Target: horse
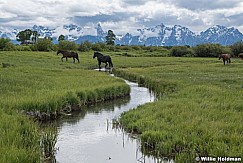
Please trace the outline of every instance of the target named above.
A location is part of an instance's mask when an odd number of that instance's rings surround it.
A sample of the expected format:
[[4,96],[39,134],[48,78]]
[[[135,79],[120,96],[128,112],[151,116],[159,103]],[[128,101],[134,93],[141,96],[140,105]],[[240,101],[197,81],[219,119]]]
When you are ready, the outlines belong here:
[[223,61],[223,62],[225,66],[225,62],[230,63],[231,63],[231,58],[230,60],[231,56],[230,54],[222,54],[220,55],[219,56],[219,61],[222,57]]
[[94,52],[93,59],[97,57],[99,68],[100,71],[101,67],[101,63],[105,63],[106,65],[105,66],[105,70],[108,64],[106,63],[109,63],[109,68],[112,68],[113,66],[113,64],[110,56],[109,55],[105,55],[105,56],[99,52]]
[[73,58],[73,59],[75,63],[75,58],[79,61],[77,62],[81,62],[79,60],[78,53],[76,52],[71,52],[63,50],[58,50],[57,52],[57,56],[59,53],[63,54],[63,56],[61,59],[63,62],[63,58],[66,58],[66,62],[67,60],[67,58],[72,58]]
[[243,53],[239,53],[238,56],[240,58],[243,60]]

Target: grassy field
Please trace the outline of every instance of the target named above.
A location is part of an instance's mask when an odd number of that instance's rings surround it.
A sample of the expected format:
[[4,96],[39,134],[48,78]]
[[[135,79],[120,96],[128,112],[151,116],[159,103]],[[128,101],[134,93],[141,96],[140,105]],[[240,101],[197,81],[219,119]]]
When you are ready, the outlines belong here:
[[[33,110],[43,112],[49,113],[57,111],[63,108],[66,104],[79,105],[88,102],[95,102],[109,99],[116,96],[121,96],[129,92],[129,87],[125,85],[123,81],[115,78],[110,77],[105,73],[100,73],[93,70],[87,70],[84,64],[72,63],[72,59],[69,59],[69,62],[60,62],[59,57],[52,53],[16,52],[10,52],[1,54],[0,60],[11,65],[6,68],[1,68],[0,80],[1,84],[0,87],[2,91],[0,95],[0,107],[5,108],[12,108],[20,110],[31,111]],[[93,65],[96,65],[96,61],[90,59],[93,63]],[[85,61],[84,62],[81,57],[81,62],[90,63]]]
[[[127,131],[139,133],[144,153],[174,158],[178,162],[193,162],[196,156],[228,156],[235,157],[242,156],[243,150],[243,100],[243,62],[234,57],[231,64],[225,66],[216,58],[157,57],[163,52],[144,52],[137,51],[112,52],[104,54],[111,54],[114,67],[114,73],[128,79],[137,81],[155,91],[160,98],[156,102],[144,105],[125,113],[121,117],[120,122]],[[111,77],[106,73],[92,70],[97,67],[97,61],[92,58],[92,52],[79,53],[81,63],[73,63],[72,59],[61,63],[61,56],[57,56],[55,52],[0,52],[0,96],[0,149],[1,155],[0,162],[38,162],[40,153],[39,141],[41,136],[36,123],[16,113],[30,111],[48,113],[59,112],[69,105],[78,106],[91,102],[97,102],[111,99],[115,96],[122,96],[130,91],[122,80]],[[143,57],[148,53],[148,57]]]
[[[160,65],[156,65],[152,67],[139,67],[122,69],[118,69],[116,73],[124,77],[139,81],[154,90],[158,95],[162,95],[157,102],[144,105],[125,113],[121,117],[120,122],[127,131],[141,134],[140,137],[142,143],[142,147],[145,153],[154,155],[174,158],[178,162],[194,162],[196,156],[227,157],[242,157],[243,149],[243,99],[243,62],[236,57],[231,64],[224,66],[221,61],[215,58],[158,58],[156,62],[161,61]],[[136,65],[142,64],[138,62]]]
[[40,162],[40,152],[39,141],[40,135],[35,124],[27,118],[14,112],[10,113],[5,113],[0,108],[0,151],[1,155],[0,159],[0,163],[20,163],[24,162],[33,163]]
[[0,53],[0,91],[0,117],[0,136],[0,151],[1,153],[0,162],[37,162],[40,158],[40,140],[43,135],[39,134],[38,126],[30,120],[22,115],[16,113],[39,113],[39,118],[46,114],[50,119],[50,115],[56,116],[65,110],[79,106],[89,103],[93,103],[111,99],[126,95],[130,92],[130,88],[126,85],[124,81],[120,79],[112,77],[107,73],[90,70],[96,67],[97,61],[92,59],[92,53],[80,55],[81,63],[73,63],[72,59],[69,59],[68,62],[61,62],[61,56],[57,56],[55,52],[44,53],[38,52],[4,52],[4,51]]

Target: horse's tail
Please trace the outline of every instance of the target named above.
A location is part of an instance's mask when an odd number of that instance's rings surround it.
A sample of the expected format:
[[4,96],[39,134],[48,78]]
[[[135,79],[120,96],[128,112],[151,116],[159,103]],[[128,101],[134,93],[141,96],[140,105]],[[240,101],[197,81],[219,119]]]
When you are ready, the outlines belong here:
[[76,53],[76,57],[78,61],[79,62],[80,62],[79,59],[77,51]]

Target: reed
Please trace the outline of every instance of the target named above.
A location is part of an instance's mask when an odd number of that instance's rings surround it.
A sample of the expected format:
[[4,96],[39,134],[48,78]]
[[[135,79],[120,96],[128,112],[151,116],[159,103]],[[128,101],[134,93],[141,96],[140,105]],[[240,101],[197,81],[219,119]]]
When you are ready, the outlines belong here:
[[[55,118],[63,112],[72,110],[74,108],[80,109],[82,105],[111,99],[123,96],[129,94],[130,90],[123,80],[109,76],[109,74],[97,72],[93,70],[88,70],[94,63],[90,54],[81,56],[81,64],[75,64],[71,62],[60,62],[60,58],[56,56],[55,52],[44,53],[36,52],[6,52],[2,51],[0,54],[0,61],[6,64],[0,68],[0,116],[0,151],[1,153],[0,162],[40,162],[43,154],[42,160],[47,160],[53,156],[57,133],[52,130],[46,130],[41,133],[37,124],[30,119],[25,117],[24,113],[40,120],[46,120]],[[87,64],[82,64],[82,62]]]
[[32,163],[39,162],[40,160],[39,134],[37,128],[36,124],[28,119],[27,117],[23,117],[22,115],[19,115],[15,112],[4,113],[2,109],[0,109],[0,122],[1,120],[0,127],[0,151],[1,155],[0,160],[1,163],[12,162],[28,162]]
[[143,83],[157,92],[163,95],[158,101],[140,106],[130,111],[123,113],[119,121],[128,132],[132,132],[139,133],[143,151],[148,154],[152,151],[153,155],[163,157],[168,157],[172,158],[177,162],[194,162],[196,156],[210,156],[215,157],[219,156],[234,157],[240,157],[243,151],[243,144],[242,131],[243,127],[242,122],[243,111],[242,108],[243,104],[242,99],[243,95],[242,82],[242,72],[243,64],[235,58],[231,65],[224,66],[215,59],[193,58],[171,58],[171,63],[178,63],[174,64],[163,63],[163,59],[161,59],[161,66],[120,69],[116,70],[118,74],[126,78],[132,78],[138,81],[142,78]]
[[[17,66],[15,67],[4,68],[0,69],[1,73],[0,79],[2,83],[0,87],[3,93],[0,94],[0,106],[8,108],[13,108],[19,110],[30,111],[34,111],[48,114],[61,111],[66,105],[77,106],[87,103],[102,101],[126,95],[130,92],[129,87],[120,79],[110,77],[106,74],[84,69],[77,64],[63,63],[59,61],[55,61],[53,56],[49,53],[39,53],[35,55],[31,52],[28,54],[23,54],[23,52],[8,52],[3,59],[9,61]],[[25,63],[19,62],[23,59]]]
[[47,162],[48,160],[51,161],[55,159],[55,152],[56,150],[55,145],[57,141],[57,129],[52,127],[47,128],[43,130],[45,131],[42,131],[40,143],[41,153],[42,160],[43,162]]

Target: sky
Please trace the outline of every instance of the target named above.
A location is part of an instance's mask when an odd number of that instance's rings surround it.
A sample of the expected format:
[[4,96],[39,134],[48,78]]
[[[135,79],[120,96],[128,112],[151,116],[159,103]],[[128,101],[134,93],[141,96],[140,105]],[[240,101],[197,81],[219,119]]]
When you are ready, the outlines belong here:
[[215,25],[222,25],[228,27],[234,27],[238,29],[243,33],[243,0],[0,0],[0,28],[9,28],[26,29],[31,27],[36,24],[53,28],[59,27],[65,24],[74,24],[82,27],[86,32],[91,34],[94,32],[94,28],[99,22],[104,30],[113,30],[115,34],[124,34],[128,33],[135,34],[138,28],[153,27],[162,23],[167,26],[171,27],[175,25],[181,25],[187,27],[192,31],[198,33],[207,29]]

